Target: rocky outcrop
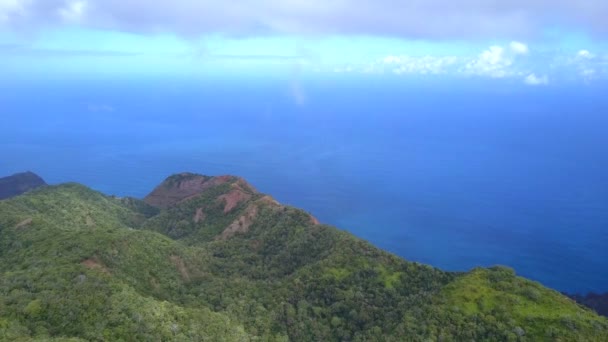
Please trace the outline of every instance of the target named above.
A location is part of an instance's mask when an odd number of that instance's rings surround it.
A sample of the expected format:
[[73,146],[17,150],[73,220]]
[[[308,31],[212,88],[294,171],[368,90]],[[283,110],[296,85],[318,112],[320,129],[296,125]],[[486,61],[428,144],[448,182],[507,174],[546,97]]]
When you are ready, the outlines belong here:
[[228,183],[238,184],[241,189],[247,192],[255,192],[255,190],[243,180],[237,177],[231,176],[222,176],[212,177],[189,173],[182,173],[168,178],[155,189],[150,194],[144,198],[145,203],[154,207],[162,209],[167,209],[181,202],[192,198],[213,187]]

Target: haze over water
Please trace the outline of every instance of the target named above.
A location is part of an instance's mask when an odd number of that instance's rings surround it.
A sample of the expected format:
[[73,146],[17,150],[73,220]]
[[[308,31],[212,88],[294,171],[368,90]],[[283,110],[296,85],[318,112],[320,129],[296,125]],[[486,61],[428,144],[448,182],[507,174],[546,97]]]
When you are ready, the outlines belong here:
[[577,86],[523,87],[506,82],[487,86],[486,81],[445,80],[363,76],[337,76],[320,81],[313,78],[259,80],[217,80],[171,79],[40,81],[0,82],[0,101],[3,132],[0,136],[0,176],[32,169],[51,183],[77,181],[110,195],[143,197],[168,175],[185,170],[209,175],[232,174],[243,176],[261,191],[273,195],[278,201],[305,209],[325,223],[335,225],[407,259],[451,270],[467,270],[475,266],[509,265],[522,275],[564,292],[608,291],[608,176],[608,115],[607,86],[596,83],[593,87]]

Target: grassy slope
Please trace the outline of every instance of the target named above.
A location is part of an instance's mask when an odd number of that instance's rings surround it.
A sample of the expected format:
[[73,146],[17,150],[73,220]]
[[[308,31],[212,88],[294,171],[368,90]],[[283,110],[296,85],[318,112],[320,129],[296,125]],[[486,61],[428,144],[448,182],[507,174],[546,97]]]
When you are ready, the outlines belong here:
[[[0,204],[0,339],[23,337],[71,337],[92,340],[204,340],[248,340],[257,337],[263,340],[376,340],[433,340],[441,338],[445,340],[608,340],[608,322],[555,292],[514,275],[506,269],[478,270],[458,275],[402,260],[348,234],[323,225],[313,225],[305,212],[292,208],[263,205],[248,232],[223,241],[214,239],[222,230],[246,211],[247,206],[261,197],[255,196],[226,215],[216,199],[231,188],[226,184],[211,189],[199,197],[147,219],[155,211],[135,200],[114,199],[74,184],[39,190]],[[204,208],[205,220],[195,223],[193,218],[198,208]]]
[[494,324],[499,322],[510,325],[513,331],[541,338],[560,340],[576,340],[579,335],[587,336],[586,340],[606,341],[606,320],[598,316],[594,313],[577,305],[570,299],[558,292],[548,289],[537,283],[516,276],[512,269],[501,267],[496,267],[491,269],[476,269],[463,276],[458,278],[444,289],[442,293],[446,298],[447,306],[453,310],[459,310],[469,317],[476,317],[482,320],[487,324]]

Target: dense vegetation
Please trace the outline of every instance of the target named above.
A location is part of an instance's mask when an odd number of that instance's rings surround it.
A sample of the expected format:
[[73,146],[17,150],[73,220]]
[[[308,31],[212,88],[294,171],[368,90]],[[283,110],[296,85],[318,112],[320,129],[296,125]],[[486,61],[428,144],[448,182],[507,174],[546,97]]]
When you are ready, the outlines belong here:
[[449,273],[427,266],[405,261],[335,228],[319,224],[306,212],[281,205],[234,177],[217,179],[192,175],[178,175],[162,186],[174,190],[196,181],[200,194],[181,198],[178,191],[171,192],[172,204],[166,209],[157,209],[140,200],[108,197],[76,184],[42,188],[16,198],[0,202],[0,340],[197,341],[288,341],[371,341],[450,341],[473,340],[510,341],[608,341],[608,321],[557,292],[517,276],[509,268],[476,269],[467,273]]

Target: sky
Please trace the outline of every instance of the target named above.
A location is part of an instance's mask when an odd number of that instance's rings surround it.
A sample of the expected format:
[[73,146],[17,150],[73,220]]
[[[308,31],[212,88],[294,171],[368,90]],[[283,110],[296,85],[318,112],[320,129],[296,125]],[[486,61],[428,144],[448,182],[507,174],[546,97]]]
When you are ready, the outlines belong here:
[[220,77],[263,76],[300,73],[322,76],[348,74],[423,77],[455,80],[485,79],[534,87],[574,83],[588,85],[608,78],[608,1],[602,0],[517,0],[509,1],[487,0],[414,0],[406,1],[370,0],[246,0],[220,1],[191,0],[0,0],[0,73],[12,78],[74,77],[160,75],[215,75]]

